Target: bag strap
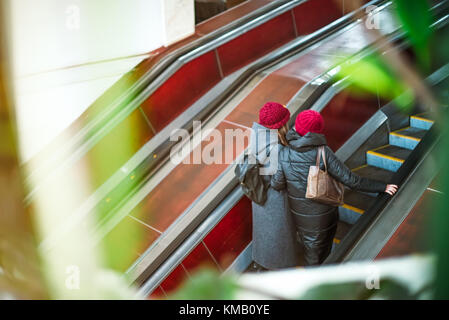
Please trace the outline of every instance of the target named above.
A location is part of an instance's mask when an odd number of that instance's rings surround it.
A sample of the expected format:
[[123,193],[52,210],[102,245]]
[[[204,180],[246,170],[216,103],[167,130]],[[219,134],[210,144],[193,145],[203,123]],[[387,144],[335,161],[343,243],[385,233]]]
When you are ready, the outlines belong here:
[[316,162],[316,166],[319,167],[320,163],[321,149],[321,147],[318,147],[317,150]]
[[322,155],[324,165],[325,169],[325,172],[327,172],[327,164],[325,152],[325,148],[324,145],[320,147]]
[[320,159],[322,156],[324,165],[325,169],[325,172],[327,172],[327,165],[326,161],[325,150],[324,146],[319,146],[321,147],[318,147],[317,151],[316,166],[319,167],[320,163]]

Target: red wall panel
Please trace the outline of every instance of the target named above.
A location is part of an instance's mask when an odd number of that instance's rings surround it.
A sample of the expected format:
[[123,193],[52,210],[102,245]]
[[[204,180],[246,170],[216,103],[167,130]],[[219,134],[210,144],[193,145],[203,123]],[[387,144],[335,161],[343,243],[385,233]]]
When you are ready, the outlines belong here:
[[329,146],[335,151],[361,127],[379,108],[379,103],[376,97],[371,95],[363,97],[352,96],[348,91],[343,91],[333,98],[321,113],[324,119],[325,127],[324,133],[326,137]]
[[161,287],[157,287],[150,295],[149,298],[152,299],[157,299],[157,300],[165,298],[166,296],[162,288]]
[[184,269],[182,265],[180,264],[179,266],[174,269],[166,279],[161,283],[160,288],[161,286],[167,295],[168,295],[173,293],[188,277],[188,276]]
[[189,62],[182,67],[149,97],[142,105],[144,111],[156,131],[160,131],[171,121],[184,111],[199,98],[217,83],[221,79],[216,59],[215,53],[211,51]]
[[293,10],[298,34],[303,35],[311,33],[317,30],[342,16],[342,8],[340,8],[337,1],[323,0],[309,0],[294,8]]
[[217,49],[224,75],[227,75],[278,47],[294,39],[295,35],[293,20],[290,11],[285,13],[255,28],[224,44]]
[[252,206],[251,202],[247,197],[243,197],[229,212],[205,238],[204,242],[220,265],[221,269],[226,269],[252,240]]
[[182,263],[187,270],[190,274],[194,273],[197,269],[202,268],[206,268],[219,269],[213,258],[207,249],[201,241],[197,246],[183,261]]

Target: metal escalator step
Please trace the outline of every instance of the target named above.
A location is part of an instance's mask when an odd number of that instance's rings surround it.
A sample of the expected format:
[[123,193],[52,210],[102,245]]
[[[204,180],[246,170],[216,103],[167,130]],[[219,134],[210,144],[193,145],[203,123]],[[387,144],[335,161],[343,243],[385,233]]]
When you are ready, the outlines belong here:
[[395,146],[389,144],[375,149],[370,150],[366,152],[367,156],[367,162],[369,165],[379,167],[386,170],[393,171],[393,172],[397,171],[402,164],[412,151],[412,150],[407,149]]
[[334,241],[338,243],[342,241],[347,233],[349,232],[352,227],[352,225],[344,222],[340,220],[337,225],[337,229]]
[[373,179],[384,182],[385,183],[390,183],[392,177],[394,173],[390,171],[380,168],[368,165],[364,165],[362,166],[352,170],[354,172],[363,177]]
[[407,127],[402,129],[391,132],[390,131],[389,140],[390,145],[394,145],[395,146],[412,150],[416,147],[416,146],[421,140],[425,135],[428,131],[423,129],[414,127]]
[[365,211],[372,205],[375,200],[375,198],[364,193],[353,190],[347,189],[345,191],[344,200],[345,204],[346,204],[359,209],[360,210]]
[[433,124],[434,122],[430,113],[424,113],[420,114],[414,115],[410,117],[410,126],[412,127],[419,128],[425,130],[429,130]]
[[339,212],[340,220],[344,222],[349,224],[353,224],[357,222],[361,215],[372,205],[376,198],[365,193],[360,192],[348,189],[345,190],[344,204],[339,208]]

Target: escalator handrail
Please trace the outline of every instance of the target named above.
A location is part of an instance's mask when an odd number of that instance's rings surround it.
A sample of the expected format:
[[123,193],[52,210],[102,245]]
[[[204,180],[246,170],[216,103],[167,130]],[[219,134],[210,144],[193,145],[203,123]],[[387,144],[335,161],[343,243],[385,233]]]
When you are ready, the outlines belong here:
[[[193,129],[193,124],[192,120],[197,119],[202,119],[206,121],[215,115],[220,110],[219,106],[226,102],[235,91],[249,81],[261,70],[270,66],[281,59],[284,60],[300,51],[304,50],[321,40],[332,33],[340,30],[352,23],[352,18],[355,13],[353,12],[337,20],[325,27],[315,32],[310,35],[296,41],[284,50],[278,50],[273,54],[259,60],[248,68],[220,94],[215,97],[212,101],[202,108],[200,112],[185,120],[185,125],[181,127],[191,133]],[[166,163],[169,159],[170,150],[179,142],[171,141],[167,136],[165,139],[154,149],[147,156],[146,160],[141,163],[137,172],[142,172],[143,179],[150,179],[154,173]],[[376,0],[366,4],[369,5],[383,3],[388,1],[380,0]],[[365,6],[359,9],[363,10]],[[156,154],[156,158],[152,157]],[[146,182],[142,179],[142,183]],[[105,217],[105,221],[109,218]],[[112,211],[110,215],[114,214]]]
[[[207,224],[210,217],[214,217],[214,221],[217,220],[216,215],[219,213],[224,216],[223,212],[226,212],[230,210],[223,211],[223,206],[219,205],[217,213],[217,209],[213,209],[206,220],[197,228],[202,230],[202,236],[198,234],[198,230],[197,230],[193,236],[189,236],[174,252],[168,259],[158,268],[156,272],[149,277],[147,279],[141,286],[140,291],[142,294],[147,295],[154,290],[167,275],[178,265],[199,242],[204,236],[213,226]],[[296,112],[297,113],[306,108],[305,106],[310,106],[317,102],[324,93],[330,86],[333,81],[332,80],[328,80],[315,90],[308,100],[301,105]],[[240,196],[237,200],[243,196],[242,192],[238,193],[239,188],[237,180],[233,179],[234,188],[230,193],[234,199],[236,194],[240,194]],[[404,168],[412,166],[414,167],[410,160],[406,166],[404,163]],[[387,106],[382,109],[384,110],[387,108],[392,108]],[[429,78],[430,80],[433,76],[432,74]],[[393,179],[393,183],[397,182]],[[399,180],[397,183],[400,184]],[[381,205],[379,205],[380,210]]]
[[[375,201],[371,207],[361,216],[351,229],[351,230],[325,260],[322,264],[335,264],[343,261],[346,256],[384,208],[388,203],[395,198],[386,193],[382,193],[377,196]],[[415,168],[435,144],[440,137],[440,133],[437,126],[433,125],[430,129],[396,172],[392,175],[391,183],[400,186],[406,181]],[[395,112],[398,113],[398,109],[394,104],[394,100],[380,109],[388,116]],[[432,86],[433,76],[441,70],[448,70],[449,63],[435,72],[426,79]],[[435,23],[432,27],[439,27]],[[418,109],[423,108],[418,105]],[[441,5],[444,1],[437,5]],[[445,77],[449,76],[447,73]]]
[[[361,216],[348,233],[335,249],[326,259],[322,264],[335,264],[343,261],[345,257],[354,246],[354,244],[358,241],[380,213],[394,197],[393,197],[386,193],[382,193],[377,196],[373,205]],[[392,178],[391,183],[401,186],[406,180],[413,170],[422,159],[425,154],[429,151],[436,142],[438,135],[436,127],[432,127],[422,140],[412,152]]]
[[[313,92],[307,100],[301,103],[301,105],[295,113],[296,114],[305,109],[309,107],[319,100],[324,93],[330,86],[334,81],[333,79],[327,79],[327,81],[321,83],[321,85],[313,91]],[[235,178],[225,187],[229,188],[229,185],[232,185],[232,189],[238,187],[238,182]],[[361,51],[365,53],[359,53],[358,55],[363,54],[361,55],[368,54],[374,50],[371,48]],[[397,39],[397,33],[391,35],[392,39]],[[132,269],[136,266],[132,266],[127,273],[132,273]],[[147,289],[146,290],[152,286],[148,284],[144,285]],[[139,284],[142,280],[137,277],[136,279]],[[294,113],[290,120],[290,121],[294,121]],[[154,284],[156,282],[151,278],[150,282]],[[214,210],[211,206],[210,212],[214,212]],[[158,270],[158,274],[164,273]]]
[[[104,130],[106,126],[112,129],[121,119],[116,119],[118,113],[125,105],[135,98],[145,89],[151,84],[154,91],[161,85],[183,65],[198,56],[214,48],[219,44],[231,40],[241,32],[246,32],[302,3],[307,0],[279,0],[268,4],[259,9],[192,42],[180,48],[175,50],[160,60],[155,65],[132,84],[127,90],[105,106],[100,108],[102,109],[95,117],[89,118],[87,123],[72,136],[68,139],[64,139],[64,145],[58,147],[58,153],[63,155],[58,158],[57,154],[50,156],[46,154],[43,156],[39,153],[24,165],[32,170],[25,179],[27,185],[32,185],[33,176],[39,175],[40,168],[35,169],[28,164],[32,163],[40,163],[36,159],[42,156],[45,160],[44,165],[49,166],[53,163],[58,164],[66,160],[73,154],[83,154],[93,146],[98,139],[99,134],[102,138],[109,130]],[[88,107],[84,114],[91,113]],[[129,72],[130,73],[135,72],[138,66]],[[146,94],[151,94],[147,89]],[[30,197],[27,195],[27,201]]]
[[[140,162],[140,167],[134,168],[130,168],[128,172],[144,172],[142,175],[144,179],[140,182],[137,174],[133,177],[136,182],[132,190],[120,199],[119,203],[115,204],[111,209],[107,209],[109,213],[104,219],[100,221],[96,228],[95,234],[105,234],[106,230],[110,224],[105,228],[102,227],[105,221],[108,221],[110,217],[114,217],[113,221],[119,221],[116,215],[122,216],[127,203],[132,200],[133,195],[137,192],[137,190],[150,180],[151,180],[152,176],[149,172],[148,166],[154,158],[148,155],[146,160]],[[342,27],[335,31],[343,30],[346,25],[345,21],[350,24],[355,13],[352,12],[339,19],[308,36],[304,37],[295,44],[299,47],[294,49],[306,48],[309,46],[299,46],[303,45],[309,41],[313,41],[315,43],[320,40],[328,34],[330,29],[334,29],[334,27],[339,26]],[[76,216],[83,216],[91,214],[96,210],[98,206],[104,203],[104,198],[97,197],[97,194],[92,194],[76,211]],[[51,247],[58,235],[56,233],[54,236],[44,239],[42,243],[43,247]],[[374,0],[367,4],[368,5],[374,3],[391,3],[385,0]],[[267,65],[268,62],[273,63],[277,61],[274,58],[264,60]],[[111,192],[120,188],[120,185],[114,187]],[[256,73],[257,69],[253,66],[251,70]],[[97,241],[102,238],[96,235]],[[357,10],[364,10],[365,6],[364,7]],[[226,101],[226,96],[222,98]],[[139,170],[142,166],[144,170]],[[171,149],[167,148],[165,149],[169,151]],[[281,54],[285,54],[284,50]]]

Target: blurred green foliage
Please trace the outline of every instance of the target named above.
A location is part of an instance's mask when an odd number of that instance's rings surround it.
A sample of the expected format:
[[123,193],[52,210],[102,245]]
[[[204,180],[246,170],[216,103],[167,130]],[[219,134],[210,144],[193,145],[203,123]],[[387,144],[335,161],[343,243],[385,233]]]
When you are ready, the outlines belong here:
[[331,284],[327,283],[316,286],[310,289],[303,295],[299,297],[299,299],[310,300],[361,300],[374,299],[395,300],[408,299],[408,300],[420,298],[421,292],[414,294],[410,293],[409,289],[402,284],[392,279],[385,278],[385,279],[380,280],[379,289],[367,289],[364,282],[351,282]]
[[183,299],[202,300],[225,300],[234,299],[237,288],[238,288],[235,280],[232,276],[221,275],[217,272],[208,268],[203,268],[195,272],[189,280],[184,283],[176,293],[168,297],[170,299],[185,300]]
[[403,111],[408,112],[413,105],[414,99],[413,94],[402,81],[397,78],[381,58],[376,53],[362,58],[356,62],[347,61],[340,64],[340,70],[336,77],[337,80],[347,77],[350,84],[349,88],[353,94],[359,94],[365,92],[379,95],[384,98],[391,100],[396,99],[397,104]]
[[433,21],[433,19],[428,0],[393,0],[398,18],[407,37],[413,47],[417,57],[419,65],[425,70],[429,70],[431,64],[430,57],[430,45],[432,34],[432,30],[430,27]]

